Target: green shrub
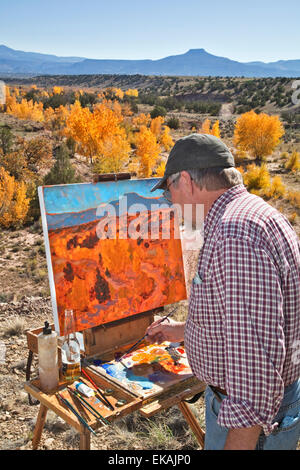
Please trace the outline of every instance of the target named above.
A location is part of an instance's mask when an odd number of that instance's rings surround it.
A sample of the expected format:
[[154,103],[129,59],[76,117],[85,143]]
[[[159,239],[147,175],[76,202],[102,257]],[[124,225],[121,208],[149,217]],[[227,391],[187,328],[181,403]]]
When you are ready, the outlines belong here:
[[161,106],[155,106],[153,110],[151,111],[150,115],[152,119],[153,119],[159,116],[165,117],[167,113],[167,109]]
[[178,117],[172,116],[167,120],[167,126],[171,128],[171,129],[175,129],[175,130],[179,128],[180,126],[180,122]]

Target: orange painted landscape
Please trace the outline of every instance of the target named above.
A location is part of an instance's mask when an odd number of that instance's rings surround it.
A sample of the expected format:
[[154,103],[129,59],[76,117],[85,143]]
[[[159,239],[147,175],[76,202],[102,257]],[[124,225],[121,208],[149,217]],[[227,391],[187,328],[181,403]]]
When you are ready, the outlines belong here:
[[[73,310],[75,314],[77,331],[113,321],[161,306],[170,304],[186,298],[186,291],[180,239],[176,239],[175,234],[177,227],[173,217],[170,223],[170,239],[163,239],[162,234],[163,219],[168,211],[159,213],[159,238],[153,239],[140,236],[136,239],[120,239],[120,231],[125,229],[117,224],[117,235],[115,239],[99,239],[97,232],[97,226],[100,220],[74,226],[61,228],[49,231],[49,239],[60,330],[63,335],[63,326],[64,310],[68,308]],[[139,216],[138,222],[144,219],[146,226],[155,214],[147,211]],[[133,223],[136,217],[131,215],[127,218],[128,224]]]

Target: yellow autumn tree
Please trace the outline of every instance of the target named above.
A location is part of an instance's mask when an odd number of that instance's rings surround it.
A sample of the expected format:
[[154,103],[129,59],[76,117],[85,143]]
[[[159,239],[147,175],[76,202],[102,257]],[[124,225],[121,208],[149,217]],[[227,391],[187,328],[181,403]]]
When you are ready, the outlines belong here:
[[104,100],[97,104],[91,112],[88,108],[82,108],[78,100],[72,106],[66,121],[65,135],[74,139],[78,144],[78,151],[90,159],[90,162],[93,163],[94,158],[103,158],[107,155],[117,152],[117,147],[120,146],[120,154],[124,156],[124,153],[128,155],[129,147],[124,129],[121,125],[123,121],[122,108],[119,103],[112,103],[109,101]]
[[164,122],[164,117],[160,116],[156,116],[158,117],[154,118],[151,120],[150,129],[157,139],[160,137],[162,129],[162,125]]
[[202,124],[201,128],[199,131],[199,133],[208,134],[213,135],[219,138],[221,137],[220,132],[219,124],[219,120],[215,121],[211,128],[211,120],[207,118]]
[[29,200],[26,196],[26,184],[22,181],[16,181],[14,177],[9,175],[9,173],[5,171],[3,167],[0,167],[0,226],[7,228],[15,227],[16,228],[20,227],[25,222],[29,207]]
[[15,96],[10,96],[7,102],[7,108],[6,113],[19,118],[20,119],[26,119],[40,122],[44,121],[43,103],[33,102],[33,100],[28,101],[23,98],[19,103]]
[[124,93],[123,90],[122,90],[118,88],[114,88],[112,89],[116,97],[120,99],[121,101],[124,97]]
[[60,94],[64,92],[62,91],[64,91],[62,87],[56,86],[54,86],[53,89],[53,94]]
[[100,153],[95,159],[93,168],[93,172],[98,174],[103,173],[118,173],[123,171],[129,159],[129,154],[131,150],[130,144],[127,139],[125,131],[123,131],[118,134],[107,137],[103,142],[101,148]]
[[219,120],[217,120],[213,125],[212,127],[211,134],[215,136],[216,137],[220,138],[221,137],[220,132],[219,124]]
[[165,169],[166,163],[167,162],[161,161],[156,169],[154,176],[160,177],[160,178],[164,176]]
[[167,152],[173,147],[174,143],[174,142],[170,134],[170,129],[168,126],[164,126],[163,132],[161,134],[159,140],[160,143],[164,148]]
[[63,128],[65,127],[67,118],[70,112],[70,111],[67,106],[60,105],[59,107],[54,109],[51,107],[46,108],[44,111],[44,116],[45,126],[49,129],[60,131],[60,132],[63,136],[64,132]]
[[210,134],[211,121],[207,118],[202,124],[201,129],[199,132],[205,134]]
[[149,113],[147,114],[142,113],[137,116],[132,118],[132,125],[139,128],[139,127],[144,126],[148,127],[151,121],[151,118]]
[[146,177],[150,177],[152,173],[153,168],[159,156],[161,149],[153,132],[145,126],[141,126],[140,130],[137,134],[136,139],[136,155],[139,159],[139,170],[140,176]]
[[93,113],[87,108],[82,108],[79,101],[76,101],[71,107],[70,113],[66,120],[66,124],[65,133],[67,137],[72,137],[78,144],[79,151],[85,156],[90,158],[91,163],[93,160],[93,156],[99,154],[99,136],[97,135],[97,131],[95,119],[93,119]]
[[263,160],[269,155],[270,155],[279,143],[281,138],[284,134],[284,128],[278,116],[271,116],[265,113],[256,114],[253,110],[243,114],[237,120],[234,132],[234,144],[239,150],[243,150],[249,153],[258,160]]
[[125,91],[125,95],[132,97],[138,97],[138,90],[136,89],[129,89]]

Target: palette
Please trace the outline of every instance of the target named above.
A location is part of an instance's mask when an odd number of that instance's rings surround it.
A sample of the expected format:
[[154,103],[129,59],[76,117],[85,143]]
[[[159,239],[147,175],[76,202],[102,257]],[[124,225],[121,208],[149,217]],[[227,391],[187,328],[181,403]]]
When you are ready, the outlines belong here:
[[116,359],[106,362],[96,359],[92,359],[92,369],[101,375],[105,375],[107,379],[123,387],[127,390],[135,395],[145,398],[151,397],[184,380],[193,376],[193,375],[188,363],[184,347],[178,343],[163,342],[162,344],[151,344],[145,342],[136,350],[122,357],[122,361],[117,361],[118,353],[116,355]]

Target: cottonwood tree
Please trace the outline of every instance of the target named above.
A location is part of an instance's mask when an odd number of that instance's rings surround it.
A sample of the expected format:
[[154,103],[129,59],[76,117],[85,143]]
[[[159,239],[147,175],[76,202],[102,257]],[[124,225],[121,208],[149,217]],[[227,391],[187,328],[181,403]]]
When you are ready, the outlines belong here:
[[257,114],[252,110],[240,116],[237,120],[234,132],[234,145],[240,150],[248,152],[258,161],[264,160],[267,156],[271,154],[279,143],[281,138],[284,134],[284,128],[278,116],[271,116],[264,113]]

